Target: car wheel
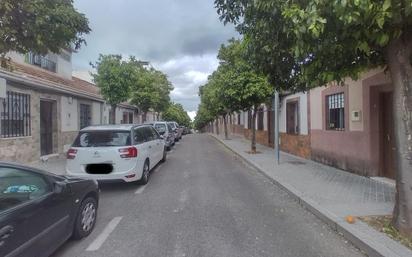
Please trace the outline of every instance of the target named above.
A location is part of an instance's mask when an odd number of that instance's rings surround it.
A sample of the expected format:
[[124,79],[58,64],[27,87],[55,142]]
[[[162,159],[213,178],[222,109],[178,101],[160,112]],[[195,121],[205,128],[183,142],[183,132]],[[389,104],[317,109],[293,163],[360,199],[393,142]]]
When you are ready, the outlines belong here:
[[74,239],[80,239],[86,237],[91,233],[94,228],[96,222],[97,216],[97,202],[95,198],[91,197],[86,197],[88,198],[84,199],[81,205],[78,213],[76,219],[74,227],[73,236]]
[[163,158],[161,160],[162,163],[166,162],[167,156],[167,149],[165,148],[163,152]]
[[146,161],[143,168],[142,178],[140,180],[140,184],[145,185],[148,183],[149,179],[150,172],[149,165],[148,161]]

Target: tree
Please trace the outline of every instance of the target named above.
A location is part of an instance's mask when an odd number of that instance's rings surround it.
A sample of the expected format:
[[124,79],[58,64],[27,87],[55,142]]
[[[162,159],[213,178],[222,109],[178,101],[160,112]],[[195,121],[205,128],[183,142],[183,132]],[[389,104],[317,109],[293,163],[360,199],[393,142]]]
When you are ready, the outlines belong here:
[[111,105],[111,123],[115,124],[116,118],[116,111],[117,105],[128,100],[130,95],[130,91],[136,80],[137,75],[133,65],[128,61],[122,60],[122,55],[100,55],[98,61],[91,66],[96,69],[96,74],[92,74],[94,81],[99,88],[101,93],[106,101]]
[[[273,95],[274,89],[269,83],[266,76],[256,70],[250,62],[246,50],[247,42],[238,40],[230,40],[228,45],[221,47],[218,57],[220,61],[220,65],[217,72],[212,79],[217,80],[214,84],[218,84],[216,99],[218,99],[226,113],[238,110],[253,110],[252,121],[252,129],[251,152],[256,153],[256,119],[258,108],[262,102],[264,102]],[[227,130],[225,122],[225,130]]]
[[[393,218],[393,225],[403,234],[412,236],[412,90],[412,68],[411,64],[412,50],[412,5],[410,1],[398,0],[313,0],[302,1],[260,0],[255,1],[233,0],[216,0],[215,4],[224,21],[237,23],[239,30],[246,34],[251,45],[264,46],[260,49],[254,49],[260,54],[254,55],[261,67],[265,68],[265,63],[273,63],[278,66],[280,61],[277,57],[276,51],[287,53],[293,57],[298,75],[297,81],[301,84],[307,83],[308,87],[323,85],[331,81],[343,83],[346,77],[357,79],[362,71],[375,67],[385,67],[391,75],[394,90],[393,95],[394,99],[395,135],[397,158],[396,164],[397,168],[396,184],[397,194]],[[274,77],[274,71],[263,69],[270,77]],[[267,16],[269,12],[276,16],[276,21]],[[292,69],[284,73],[296,71]],[[267,58],[262,57],[266,52]]]
[[0,26],[0,56],[4,58],[5,54],[12,50],[21,53],[26,53],[30,51],[40,54],[46,54],[50,51],[55,53],[59,53],[61,49],[74,47],[76,50],[85,42],[84,35],[89,33],[91,30],[88,25],[88,21],[84,14],[79,13],[73,6],[72,0],[7,0],[2,0],[0,3],[0,15],[1,19]]
[[169,104],[170,100],[170,93],[173,89],[172,84],[168,80],[166,75],[159,71],[153,68],[147,69],[137,61],[133,58],[132,62],[137,73],[136,81],[133,85],[132,89],[131,102],[139,107],[143,113],[142,122],[145,122],[147,118],[147,112],[151,109],[158,112],[162,112],[166,110]]
[[185,127],[190,127],[191,125],[191,120],[189,116],[181,104],[175,103],[170,103],[170,104],[167,109],[163,114],[163,119],[167,121],[175,121],[180,125],[187,126]]

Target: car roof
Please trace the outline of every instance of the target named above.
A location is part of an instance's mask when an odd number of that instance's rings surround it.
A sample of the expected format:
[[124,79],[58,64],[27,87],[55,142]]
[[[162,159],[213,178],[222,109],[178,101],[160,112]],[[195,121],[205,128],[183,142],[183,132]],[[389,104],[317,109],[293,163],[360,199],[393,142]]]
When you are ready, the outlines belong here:
[[61,177],[60,175],[54,174],[50,172],[37,168],[31,166],[25,165],[19,163],[11,162],[0,161],[0,167],[14,168],[17,169],[30,170],[30,171],[45,175],[53,177]]
[[143,126],[144,125],[132,124],[123,124],[119,125],[99,125],[89,126],[82,129],[79,131],[84,131],[101,130],[130,130],[135,127]]

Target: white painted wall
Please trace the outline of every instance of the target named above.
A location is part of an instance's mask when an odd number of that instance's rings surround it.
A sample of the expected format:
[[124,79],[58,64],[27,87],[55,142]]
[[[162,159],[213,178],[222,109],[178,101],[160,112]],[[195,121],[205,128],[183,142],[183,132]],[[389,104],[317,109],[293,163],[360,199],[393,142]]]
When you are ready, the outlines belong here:
[[264,130],[267,131],[268,129],[268,106],[264,105],[264,116],[263,120]]
[[99,102],[93,102],[91,108],[91,112],[92,116],[91,123],[93,125],[98,125],[102,124],[101,121],[101,103]]
[[102,105],[102,124],[109,124],[109,112],[111,108],[110,106],[105,103],[103,104]]
[[61,98],[61,126],[62,132],[78,131],[79,129],[78,105],[77,99],[71,97],[63,96]]
[[281,105],[280,116],[279,127],[279,131],[282,133],[286,133],[286,104],[288,99],[291,99],[299,97],[299,111],[300,121],[299,119],[300,125],[300,134],[303,135],[308,135],[308,117],[307,112],[308,114],[307,103],[307,93],[297,93],[284,97],[282,100]]
[[[65,78],[70,79],[72,78],[72,71],[71,54],[70,52],[63,50],[66,54],[70,56],[70,61],[68,61],[60,56],[59,54],[50,53],[45,56],[45,58],[49,59],[51,61],[55,62],[57,65],[57,69],[56,74],[57,74]],[[14,62],[23,64],[27,64],[25,61],[25,56],[26,55],[15,52],[9,52],[6,57],[10,57]]]

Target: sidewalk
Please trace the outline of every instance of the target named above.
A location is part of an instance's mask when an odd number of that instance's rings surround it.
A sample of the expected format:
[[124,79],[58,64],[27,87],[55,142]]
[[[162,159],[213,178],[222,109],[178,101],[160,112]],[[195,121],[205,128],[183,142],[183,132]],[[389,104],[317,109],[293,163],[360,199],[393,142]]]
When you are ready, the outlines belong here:
[[247,153],[250,149],[250,141],[239,136],[231,135],[229,140],[224,140],[222,135],[218,136],[212,134],[212,136],[245,161],[290,193],[299,203],[312,212],[338,232],[343,234],[351,242],[370,256],[412,256],[412,251],[358,220],[355,224],[350,224],[345,221],[344,217],[348,215],[357,216],[380,215],[392,215],[395,197],[395,188],[388,184],[365,177],[357,175],[315,162],[284,153],[280,154],[280,165],[276,166],[274,149],[261,145],[257,145],[257,150],[262,153],[252,155]]

